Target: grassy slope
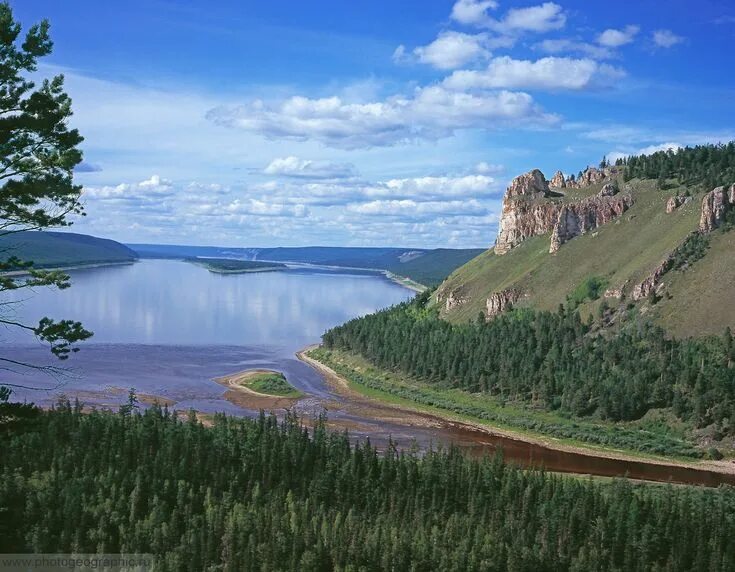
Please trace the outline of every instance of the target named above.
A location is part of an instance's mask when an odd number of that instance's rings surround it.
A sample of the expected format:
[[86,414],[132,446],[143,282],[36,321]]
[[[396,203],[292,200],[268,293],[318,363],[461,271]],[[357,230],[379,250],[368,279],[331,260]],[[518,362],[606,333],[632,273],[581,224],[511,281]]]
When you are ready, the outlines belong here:
[[[682,189],[656,190],[654,181],[631,181],[636,202],[619,220],[600,227],[597,231],[571,240],[555,254],[548,254],[550,235],[532,238],[502,257],[487,251],[453,273],[445,283],[448,288],[462,287],[463,296],[469,295],[471,301],[449,313],[447,318],[453,321],[473,320],[484,307],[489,294],[514,286],[523,291],[527,296],[517,305],[529,305],[542,309],[554,310],[581,281],[592,275],[604,277],[612,288],[628,283],[630,287],[644,278],[697,226],[702,194],[670,215],[665,212],[666,199]],[[584,190],[585,195],[596,193],[600,184]]]
[[735,306],[732,302],[732,289],[735,284],[735,260],[732,255],[735,251],[735,231],[724,232],[719,230],[711,235],[710,248],[704,258],[696,262],[685,272],[669,273],[664,280],[667,284],[667,292],[672,297],[665,296],[654,308],[653,315],[662,326],[673,335],[680,337],[684,336],[710,334],[721,334],[728,325],[735,330]]
[[34,262],[36,267],[50,267],[115,262],[128,262],[137,259],[136,254],[124,245],[114,241],[81,234],[61,232],[24,232],[0,237],[1,257],[16,256],[24,260],[30,260]]

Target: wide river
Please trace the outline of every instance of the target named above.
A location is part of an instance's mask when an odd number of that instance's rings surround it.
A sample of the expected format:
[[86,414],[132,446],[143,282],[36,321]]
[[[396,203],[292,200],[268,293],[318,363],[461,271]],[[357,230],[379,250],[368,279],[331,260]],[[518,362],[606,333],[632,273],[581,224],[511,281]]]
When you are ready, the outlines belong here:
[[329,418],[358,438],[368,437],[379,446],[391,439],[399,445],[424,447],[453,443],[479,454],[491,453],[500,445],[508,458],[525,465],[543,465],[552,470],[613,476],[622,475],[661,481],[692,482],[710,485],[735,481],[732,476],[689,468],[616,460],[544,447],[493,435],[434,417],[398,413],[388,408],[352,403],[335,391],[317,371],[295,357],[296,350],[318,342],[324,331],[347,320],[409,299],[414,293],[378,274],[311,268],[292,268],[284,272],[219,275],[190,263],[168,260],[144,260],[134,264],[71,271],[73,287],[62,291],[43,289],[17,297],[12,308],[20,322],[32,323],[43,317],[80,320],[95,336],[66,362],[58,362],[31,334],[12,330],[0,330],[0,357],[42,365],[64,366],[65,372],[51,374],[41,370],[0,371],[0,381],[31,387],[14,389],[14,398],[48,406],[65,396],[90,405],[115,408],[125,401],[130,387],[142,395],[162,398],[175,409],[252,416],[258,412],[246,410],[222,398],[227,389],[212,379],[251,368],[266,368],[282,371],[293,385],[308,395],[296,407],[302,415],[312,416],[326,410]]

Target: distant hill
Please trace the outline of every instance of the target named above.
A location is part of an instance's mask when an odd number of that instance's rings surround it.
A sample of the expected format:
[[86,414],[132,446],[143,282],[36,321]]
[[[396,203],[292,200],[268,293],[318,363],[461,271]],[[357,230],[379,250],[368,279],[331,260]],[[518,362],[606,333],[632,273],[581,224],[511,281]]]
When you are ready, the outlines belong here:
[[137,259],[136,253],[129,248],[115,241],[82,234],[64,232],[38,231],[28,231],[0,237],[0,249],[3,257],[16,256],[23,260],[33,261],[36,268],[66,267],[80,265],[125,262],[131,262]]
[[385,270],[410,279],[427,286],[433,286],[441,282],[455,269],[483,252],[483,249],[422,249],[355,247],[289,247],[267,248],[240,248],[142,244],[128,244],[141,258],[177,258],[184,259],[194,257],[226,257],[250,260],[302,263],[350,268]]
[[[496,246],[455,271],[439,288],[436,297],[444,317],[454,322],[474,320],[481,312],[489,318],[512,307],[528,307],[555,311],[561,303],[578,307],[583,316],[596,316],[607,312],[611,321],[631,312],[647,316],[675,336],[721,334],[728,326],[735,329],[735,307],[732,303],[732,285],[735,281],[735,234],[732,230],[735,209],[735,169],[735,145],[717,147],[711,146],[630,158],[623,164],[605,169],[589,169],[575,180],[557,173],[550,182],[537,170],[516,178],[506,193]],[[728,184],[713,190],[710,184]]]

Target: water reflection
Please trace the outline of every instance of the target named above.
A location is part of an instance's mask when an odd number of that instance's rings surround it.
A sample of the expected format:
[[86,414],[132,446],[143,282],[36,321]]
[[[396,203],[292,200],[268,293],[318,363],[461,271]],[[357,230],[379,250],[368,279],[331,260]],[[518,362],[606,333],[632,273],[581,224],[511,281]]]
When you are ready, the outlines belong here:
[[[235,275],[217,275],[197,266],[180,261],[146,260],[133,265],[83,270],[72,272],[73,287],[63,291],[41,290],[18,308],[19,319],[32,323],[44,316],[78,319],[95,332],[94,343],[134,343],[138,344],[276,346],[289,354],[306,344],[316,342],[326,329],[349,319],[404,300],[412,293],[380,276],[331,273],[304,270]],[[4,340],[13,343],[32,342],[32,338],[21,332],[7,331]]]

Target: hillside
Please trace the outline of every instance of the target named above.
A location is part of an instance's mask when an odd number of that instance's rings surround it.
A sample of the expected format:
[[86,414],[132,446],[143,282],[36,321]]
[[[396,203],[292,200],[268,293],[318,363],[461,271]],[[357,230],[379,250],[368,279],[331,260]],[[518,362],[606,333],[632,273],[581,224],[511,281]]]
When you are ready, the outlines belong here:
[[[533,173],[516,178],[505,195],[503,216],[496,246],[455,271],[438,289],[435,300],[440,304],[442,316],[453,322],[474,320],[480,312],[490,317],[512,306],[552,310],[573,300],[584,316],[597,314],[602,303],[615,309],[635,304],[635,311],[648,315],[674,335],[721,334],[727,326],[735,327],[735,312],[730,297],[730,286],[735,278],[732,256],[735,236],[726,224],[700,230],[700,221],[703,217],[703,201],[712,199],[711,189],[696,181],[683,181],[677,176],[656,180],[630,177],[621,167],[598,172],[597,179],[578,188],[548,187],[546,192],[532,185],[543,186],[546,181],[531,181]],[[686,254],[687,248],[698,241],[703,243],[703,257]],[[666,262],[678,249],[690,257],[675,264]],[[730,207],[725,196],[722,213]],[[569,223],[570,210],[575,218]]]
[[176,245],[131,244],[127,245],[143,258],[226,257],[248,260],[301,263],[351,268],[386,270],[400,276],[406,277],[426,286],[436,286],[454,270],[481,253],[483,249],[420,249],[361,247],[299,247],[253,248],[211,247]]
[[108,263],[116,263],[131,262],[137,259],[136,253],[127,247],[115,241],[82,234],[63,232],[32,232],[28,231],[0,237],[0,249],[6,257],[15,256],[23,260],[33,261],[36,268],[47,268]]

